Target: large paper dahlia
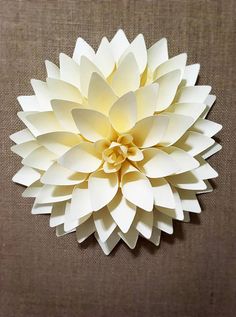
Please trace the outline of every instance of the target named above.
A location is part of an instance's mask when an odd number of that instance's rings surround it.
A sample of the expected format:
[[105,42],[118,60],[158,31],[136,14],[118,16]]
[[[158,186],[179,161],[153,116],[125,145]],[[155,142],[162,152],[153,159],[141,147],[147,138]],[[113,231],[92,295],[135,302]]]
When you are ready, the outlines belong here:
[[173,229],[172,219],[189,221],[189,212],[199,213],[201,211],[196,194],[213,190],[207,180],[216,177],[218,173],[204,160],[222,148],[211,138],[221,129],[221,125],[205,119],[208,112],[215,100],[215,96],[209,95],[211,86],[195,86],[199,70],[199,64],[186,66],[187,55],[184,53],[169,59],[166,38],[161,39],[147,50],[143,35],[138,35],[130,44],[122,30],[119,30],[110,42],[104,36],[96,53],[82,38],[78,38],[72,58],[64,54],[60,54],[60,68],[46,60],[47,81],[31,80],[34,96],[20,96],[18,99],[23,111],[17,113],[27,128],[10,136],[15,143],[11,150],[23,158],[22,162],[23,166],[12,180],[27,187],[23,193],[23,197],[35,197],[32,214],[50,214],[50,226],[55,228],[58,236],[75,231],[79,244],[93,233],[105,254],[109,254],[121,238],[131,248],[135,247],[139,234],[158,246],[160,239],[161,230],[172,235]]

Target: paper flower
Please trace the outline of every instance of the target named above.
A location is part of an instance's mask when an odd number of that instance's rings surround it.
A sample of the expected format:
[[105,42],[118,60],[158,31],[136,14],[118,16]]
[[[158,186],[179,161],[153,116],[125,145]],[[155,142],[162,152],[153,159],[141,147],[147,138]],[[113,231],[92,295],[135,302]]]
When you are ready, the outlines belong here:
[[50,227],[57,227],[56,231],[59,236],[76,230],[77,239],[80,243],[93,233],[106,255],[110,253],[121,238],[131,248],[135,247],[139,234],[158,246],[161,231],[172,234],[173,230],[172,219],[189,221],[189,212],[199,213],[201,211],[196,194],[213,190],[207,180],[216,177],[218,173],[204,160],[222,148],[211,138],[221,129],[221,125],[205,119],[207,114],[215,100],[215,96],[209,95],[211,88],[207,86],[195,86],[199,70],[199,64],[186,66],[187,55],[184,53],[169,59],[166,38],[161,39],[147,50],[143,35],[138,35],[130,44],[122,30],[119,30],[110,42],[104,36],[96,53],[82,38],[78,38],[72,58],[64,54],[60,54],[60,68],[46,60],[47,81],[31,80],[34,96],[19,96],[18,100],[23,110],[17,114],[27,128],[12,135],[11,139],[16,143],[11,150],[21,156],[23,166],[13,178],[14,181],[28,187],[23,193],[23,197],[35,197],[32,214],[50,214]]

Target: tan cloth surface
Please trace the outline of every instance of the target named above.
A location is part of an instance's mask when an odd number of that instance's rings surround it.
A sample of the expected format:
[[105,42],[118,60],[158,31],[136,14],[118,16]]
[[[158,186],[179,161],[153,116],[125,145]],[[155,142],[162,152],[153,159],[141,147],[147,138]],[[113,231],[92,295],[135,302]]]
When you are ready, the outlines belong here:
[[[173,0],[151,1],[115,0],[111,1],[79,0],[27,1],[0,0],[0,60],[1,154],[0,167],[1,171],[0,186],[0,317],[7,317],[93,317],[122,316],[137,317],[181,317],[222,316],[233,317],[236,313],[236,227],[235,130],[236,115],[235,92],[235,23],[236,6],[234,0],[203,1]],[[23,127],[16,115],[20,108],[16,99],[17,95],[31,94],[30,78],[45,79],[44,60],[48,59],[57,63],[59,51],[72,55],[77,36],[82,36],[96,48],[103,34],[111,38],[119,27],[123,28],[130,39],[142,31],[148,46],[164,36],[168,38],[171,56],[186,51],[188,55],[188,63],[200,62],[201,66],[199,84],[210,84],[218,98],[209,119],[222,123],[224,128],[218,137],[224,149],[210,160],[221,176],[214,181],[215,192],[201,196],[200,200],[204,210],[200,216],[193,216],[190,224],[175,223],[175,236],[162,235],[161,247],[157,248],[140,238],[136,250],[131,251],[121,242],[109,257],[105,256],[93,237],[81,247],[77,245],[74,233],[57,239],[54,230],[48,227],[49,216],[32,216],[30,212],[32,201],[20,197],[24,187],[12,183],[11,178],[21,166],[19,157],[10,152],[11,142],[7,136]]]

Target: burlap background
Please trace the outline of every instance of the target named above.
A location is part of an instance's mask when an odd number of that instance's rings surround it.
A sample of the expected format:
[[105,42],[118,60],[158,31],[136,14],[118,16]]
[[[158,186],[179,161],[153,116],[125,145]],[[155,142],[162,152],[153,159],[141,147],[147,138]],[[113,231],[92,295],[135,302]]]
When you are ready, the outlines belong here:
[[[234,0],[203,1],[173,0],[154,1],[132,0],[94,1],[90,0],[70,1],[57,0],[53,1],[0,0],[0,60],[1,154],[0,167],[1,171],[0,186],[0,275],[0,317],[75,317],[105,317],[109,316],[150,317],[181,317],[222,316],[233,317],[236,313],[236,223],[235,134],[236,111],[235,96],[235,29],[234,18],[236,13]],[[59,51],[71,54],[77,37],[82,36],[96,48],[103,34],[111,38],[119,27],[124,29],[130,40],[140,32],[144,33],[148,47],[163,36],[168,38],[171,56],[187,50],[189,63],[197,62],[202,63],[199,84],[211,84],[218,99],[209,118],[223,124],[224,128],[218,137],[224,149],[210,161],[221,175],[214,182],[215,191],[200,198],[204,211],[200,216],[193,216],[190,224],[175,223],[175,236],[163,235],[161,246],[157,249],[141,238],[135,251],[131,251],[123,244],[119,244],[110,257],[106,257],[92,238],[81,247],[77,245],[74,234],[57,239],[54,232],[48,225],[49,216],[32,216],[30,212],[32,201],[21,198],[23,188],[11,182],[11,178],[21,165],[19,157],[10,152],[11,142],[7,136],[23,127],[16,115],[20,108],[16,100],[17,95],[32,93],[29,82],[31,78],[45,79],[44,60],[49,59],[57,63]]]

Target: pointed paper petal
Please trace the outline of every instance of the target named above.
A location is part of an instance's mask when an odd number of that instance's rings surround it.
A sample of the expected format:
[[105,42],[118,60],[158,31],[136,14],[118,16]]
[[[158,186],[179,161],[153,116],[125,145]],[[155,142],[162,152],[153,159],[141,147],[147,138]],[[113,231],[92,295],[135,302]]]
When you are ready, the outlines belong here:
[[205,135],[209,137],[213,137],[216,134],[222,129],[222,125],[209,120],[204,119],[200,118],[199,118],[194,124],[191,130]]
[[109,121],[107,117],[101,113],[97,111],[88,109],[76,109],[72,110],[72,115],[77,126],[79,130],[83,137],[90,141],[95,142],[99,140],[108,138],[110,134],[111,131],[111,127]]
[[124,133],[128,131],[132,128],[133,128],[137,120],[137,110],[135,94],[131,92],[125,94],[114,103],[109,112],[109,118],[112,125],[114,129],[120,133]]
[[79,65],[70,57],[63,53],[60,53],[59,57],[60,63],[60,79],[68,83],[69,83],[78,88],[80,88],[80,74]]
[[105,173],[104,171],[100,170],[91,174],[88,181],[89,189],[91,197],[92,202],[93,210],[96,211],[102,208],[109,203],[114,197],[115,196],[118,189],[118,175],[115,173]]
[[175,70],[173,71],[168,73],[162,76],[155,81],[159,85],[159,89],[156,104],[156,111],[160,112],[164,110],[169,107],[172,102],[174,98],[180,82],[181,74],[180,70]]
[[53,204],[42,204],[34,203],[33,207],[31,211],[31,212],[33,215],[42,214],[50,214],[52,212]]
[[40,181],[37,181],[33,183],[28,187],[26,188],[22,194],[22,197],[33,198],[37,197],[43,186]]
[[[34,91],[37,101],[38,102],[40,111],[49,111],[51,110],[50,99],[50,94],[47,83],[39,80],[33,79],[31,79],[31,85]],[[28,108],[27,110],[33,111],[32,110]],[[26,101],[26,98],[23,99],[25,99],[24,102]],[[17,100],[20,102],[20,99]]]
[[120,190],[119,190],[116,195],[113,199],[108,205],[108,208],[110,212],[112,217],[121,230],[122,232],[126,233],[129,229],[134,219],[136,212],[136,206],[125,199]]
[[108,239],[104,242],[101,241],[97,233],[95,233],[95,237],[103,251],[105,255],[109,255],[110,253],[114,248],[117,244],[119,242],[120,238],[116,232],[113,232]]
[[134,249],[136,245],[138,240],[139,232],[133,227],[131,227],[127,233],[119,232],[118,233],[118,234],[124,242],[128,245],[130,249]]
[[181,71],[181,75],[183,75],[183,74],[187,59],[187,54],[185,53],[183,53],[173,57],[160,65],[155,71],[154,76],[155,79],[157,79],[166,74],[173,71],[174,70],[178,69]]
[[144,148],[153,146],[159,143],[165,132],[167,128],[169,121],[168,117],[166,116],[158,115],[160,116],[151,116],[143,119],[137,122],[135,126],[132,130],[131,133],[134,139],[134,143],[139,147],[143,147]]
[[186,152],[179,148],[173,146],[169,146],[171,147],[162,148],[162,150],[169,154],[170,157],[174,159],[179,168],[176,174],[178,174],[192,170],[198,167],[199,166],[199,162],[194,158]]
[[17,99],[23,111],[36,111],[49,110],[52,108],[49,106],[46,108],[48,109],[42,109],[44,108],[40,107],[39,103],[35,95],[31,96],[18,96]]
[[198,201],[197,197],[194,191],[190,191],[186,190],[178,189],[178,192],[180,196],[183,210],[196,213],[200,213],[201,212],[201,208]]
[[195,120],[191,117],[170,113],[165,112],[164,114],[168,117],[169,121],[168,127],[160,141],[160,144],[164,146],[169,146],[173,144],[180,139],[189,128],[190,128],[194,121]]
[[161,234],[161,230],[157,229],[159,228],[153,227],[152,230],[152,234],[150,238],[149,237],[149,241],[151,241],[154,245],[158,246],[160,243]]
[[70,150],[65,153],[59,160],[60,164],[69,169],[83,173],[90,173],[98,169],[101,164],[101,156],[96,150],[94,144],[86,142],[83,142],[78,145],[74,147]]
[[59,67],[50,61],[46,60],[45,59],[45,64],[47,72],[47,77],[58,79],[60,78],[60,71]]
[[152,186],[154,198],[154,204],[161,207],[170,208],[175,208],[175,201],[173,193],[171,187],[167,181],[166,182],[165,178],[159,178],[157,179],[151,179],[150,181]]
[[116,225],[107,208],[104,208],[100,210],[94,213],[93,212],[94,223],[98,234],[101,241],[104,242],[106,241],[115,229],[116,227]]
[[190,155],[195,156],[198,154],[199,154],[214,144],[215,141],[212,139],[199,133],[191,131],[188,131],[175,145],[176,147],[180,147],[181,148],[185,151],[189,153]]
[[113,103],[118,99],[112,89],[108,84],[99,74],[95,73],[93,73],[90,81],[88,93],[88,103],[90,107],[106,115],[108,115],[110,109]]
[[154,214],[154,226],[160,229],[160,230],[165,232],[169,234],[173,234],[173,229],[172,218],[158,211],[157,210]]
[[29,141],[27,142],[15,145],[12,146],[11,149],[12,152],[15,153],[23,158],[27,157],[28,155],[40,146],[37,141]]
[[121,58],[120,60],[121,64],[123,60],[129,53],[132,53],[134,56],[138,66],[140,74],[142,74],[146,67],[147,61],[147,51],[145,42],[144,38],[142,34],[139,34],[131,43],[130,45],[124,53]]
[[205,159],[206,159],[213,155],[222,149],[222,146],[216,142],[215,143],[201,153],[202,157]]
[[216,96],[214,95],[208,95],[204,102],[206,105],[205,111],[202,113],[201,117],[204,118],[205,118],[211,109],[216,99]]
[[41,175],[42,174],[38,171],[32,168],[27,166],[24,166],[13,176],[12,181],[14,182],[25,186],[29,186],[33,183],[40,179]]
[[218,173],[213,169],[209,163],[204,160],[201,156],[198,156],[197,158],[198,162],[199,160],[200,166],[192,171],[196,177],[197,176],[200,179],[204,180],[214,178],[218,176]]
[[153,115],[156,110],[156,101],[158,97],[158,91],[159,87],[158,84],[154,83],[140,88],[135,92],[137,105],[137,120],[140,120],[150,116]]
[[37,137],[37,140],[39,144],[44,146],[45,147],[50,151],[60,156],[76,145],[80,144],[82,140],[80,136],[70,132],[62,132],[58,131],[60,132],[53,132],[44,134]]
[[148,212],[141,210],[138,208],[134,223],[134,226],[138,232],[139,232],[147,239],[149,239],[150,238],[152,234],[153,222],[153,212]]
[[111,85],[113,89],[118,96],[121,96],[128,92],[137,90],[139,88],[140,82],[140,76],[138,66],[134,56],[132,53],[129,53],[122,61],[118,67],[113,78],[112,84]]
[[153,209],[154,198],[151,185],[149,181],[143,174],[138,171],[132,171],[134,172],[129,172],[123,175],[121,183],[122,192],[125,198],[132,203],[137,206],[145,210],[150,211]]
[[166,153],[156,148],[150,148],[148,149],[144,149],[143,151],[144,159],[141,161],[137,162],[137,165],[140,170],[148,177],[153,178],[158,178],[163,177],[174,174],[179,170],[179,166],[178,165],[173,158]]
[[55,99],[65,100],[74,102],[81,103],[82,101],[82,97],[80,92],[78,88],[64,81],[50,78],[48,78],[47,81],[47,85],[50,92],[50,100]]
[[189,171],[181,174],[170,176],[168,177],[168,181],[174,186],[182,189],[191,190],[202,190],[206,189],[206,186],[204,182],[200,179],[192,172]]
[[175,102],[182,103],[204,103],[204,102],[206,99],[211,90],[211,87],[209,86],[194,86],[192,87],[184,87],[179,90],[177,95],[176,98]]
[[66,203],[64,202],[57,202],[59,203],[54,203],[52,209],[50,219],[50,223],[49,221],[50,227],[55,227],[60,225],[64,223],[65,219],[65,213]]
[[195,120],[202,114],[206,106],[205,104],[195,103],[175,103],[177,104],[173,104],[168,108],[168,112],[169,112],[181,115],[193,117],[192,118]]
[[23,164],[30,167],[42,170],[47,170],[53,163],[57,158],[57,156],[53,153],[49,151],[45,148],[43,147],[39,147],[22,160],[22,164]]
[[103,74],[106,79],[113,71],[115,65],[115,61],[113,56],[111,47],[106,37],[103,37],[99,46],[96,54],[94,59],[94,63]]
[[83,217],[86,216],[92,212],[93,212],[91,201],[91,199],[88,187],[88,182],[83,182],[75,187],[72,194],[71,205],[70,211],[71,215],[71,219],[75,220]]
[[194,64],[186,66],[184,72],[183,77],[182,79],[186,81],[186,86],[194,86],[196,83],[200,68],[200,64]]
[[128,41],[126,36],[123,30],[119,29],[116,33],[115,35],[112,39],[110,43],[114,58],[116,62],[117,64],[121,56],[128,47],[129,45],[129,41]]
[[102,73],[100,71],[95,65],[95,64],[90,61],[87,57],[83,56],[81,57],[80,72],[80,82],[81,92],[86,98],[88,95],[88,91],[89,85],[91,78],[93,72],[97,73],[101,76],[103,77]]
[[92,215],[89,219],[78,227],[76,229],[76,235],[78,243],[82,243],[85,240],[92,234],[94,233],[96,229],[94,223],[94,222]]
[[81,183],[87,178],[88,174],[84,173],[78,173],[66,168],[55,162],[54,164],[49,167],[49,168],[44,174],[41,179],[42,184],[59,185],[73,185]]
[[76,45],[73,54],[73,59],[79,64],[80,64],[82,55],[83,56],[86,56],[88,59],[93,60],[95,53],[93,49],[85,40],[80,37],[79,37],[76,42]]
[[48,185],[44,185],[38,194],[36,200],[37,203],[51,203],[56,202],[65,201],[71,198],[74,186],[60,186]]
[[167,42],[166,38],[163,38],[157,42],[149,48],[147,52],[148,54],[148,66],[152,72],[154,72],[158,66],[162,64],[168,60],[168,51]]
[[34,141],[35,139],[31,132],[27,129],[23,129],[23,130],[16,132],[11,135],[10,134],[10,138],[14,143],[18,144],[20,144],[30,141]]
[[51,101],[52,108],[57,119],[60,124],[66,131],[75,133],[79,133],[79,131],[73,119],[71,111],[74,109],[79,109],[84,107],[81,104],[73,102],[61,100],[56,100],[56,99]]

